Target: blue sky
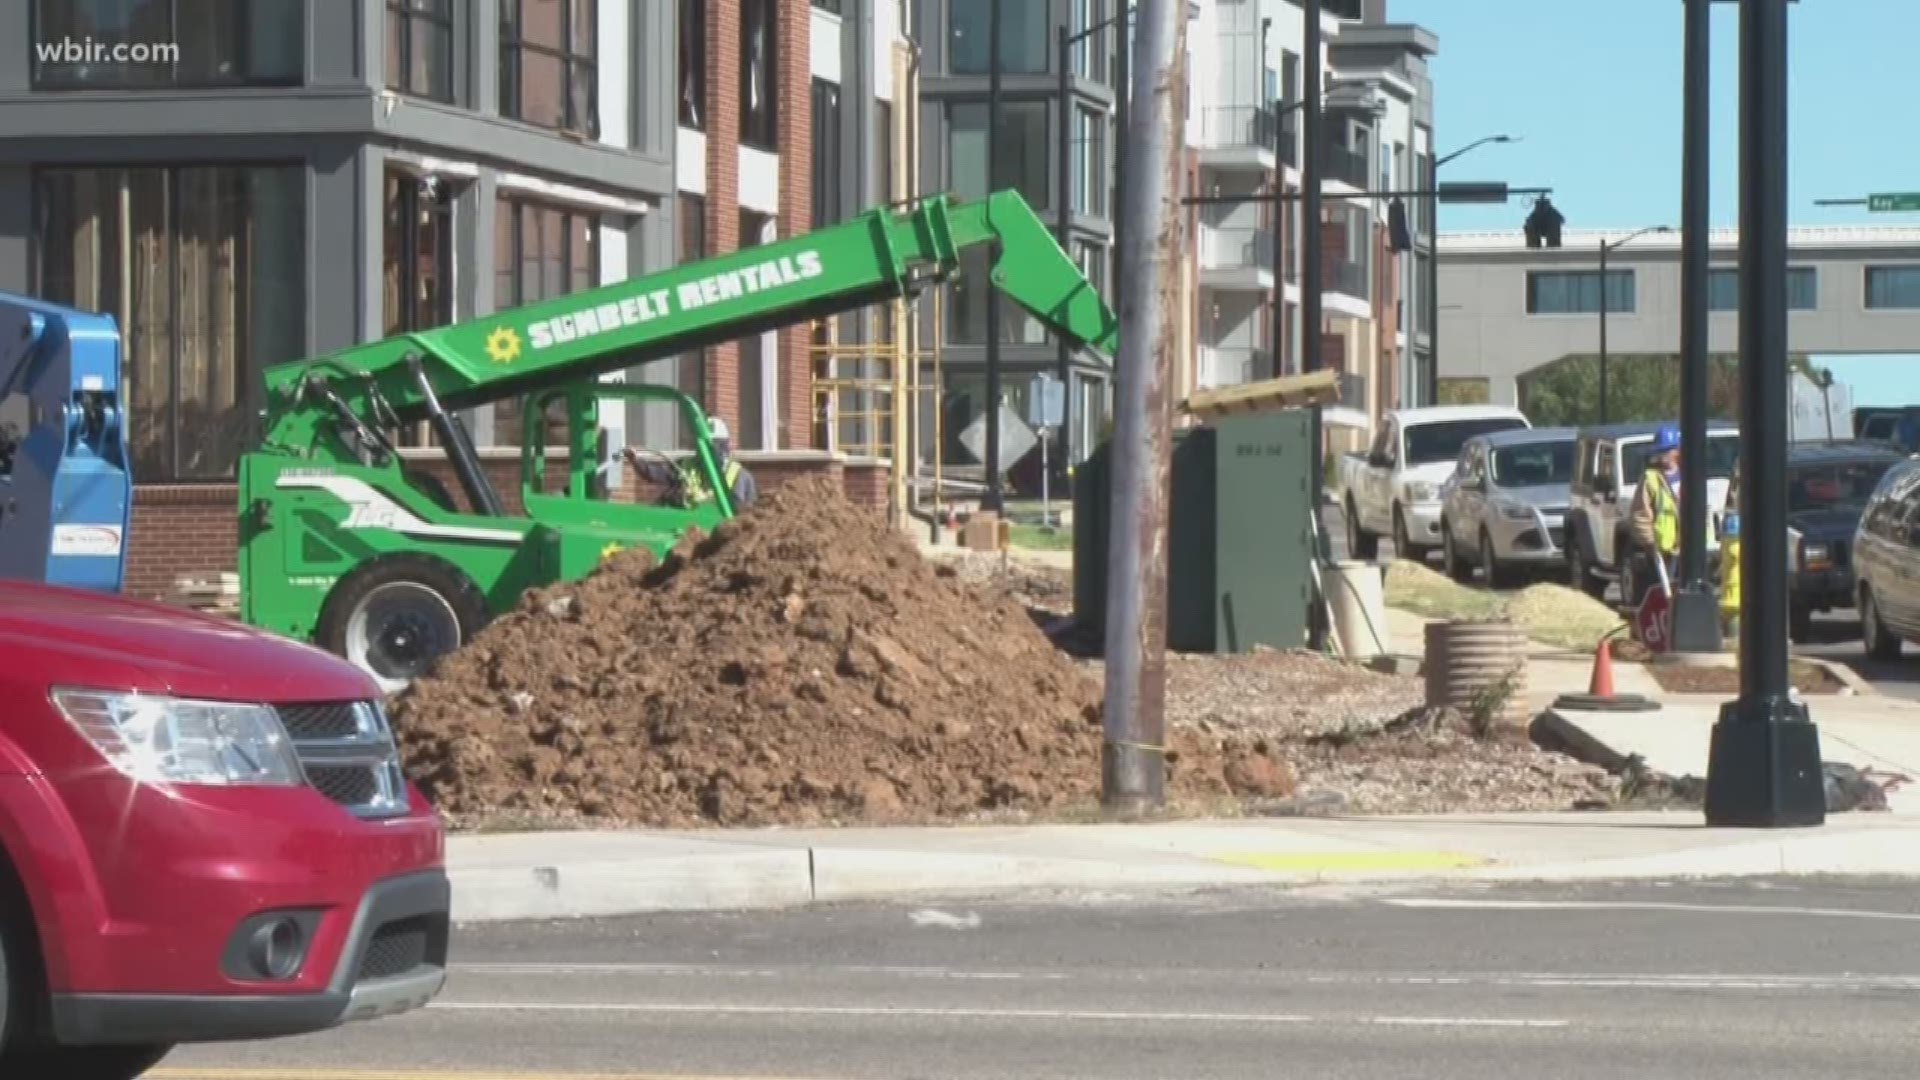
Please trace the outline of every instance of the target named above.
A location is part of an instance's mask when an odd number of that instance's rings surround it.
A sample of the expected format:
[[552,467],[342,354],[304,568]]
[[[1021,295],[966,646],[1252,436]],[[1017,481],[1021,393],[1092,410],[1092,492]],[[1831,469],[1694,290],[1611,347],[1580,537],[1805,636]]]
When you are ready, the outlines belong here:
[[[1569,228],[1626,228],[1679,223],[1683,15],[1680,0],[1388,0],[1390,21],[1419,23],[1438,34],[1441,49],[1433,59],[1439,152],[1444,155],[1485,135],[1507,133],[1523,141],[1482,147],[1447,165],[1442,180],[1502,179],[1513,185],[1550,187]],[[1920,133],[1912,77],[1920,35],[1920,0],[1803,0],[1790,12],[1790,211],[1792,224],[1895,223],[1920,225],[1920,214],[1870,214],[1863,208],[1818,208],[1813,199],[1863,197],[1870,192],[1920,190]],[[1713,4],[1712,220],[1716,226],[1736,224],[1738,211],[1738,4]],[[1839,378],[1853,383],[1857,401],[1920,401],[1920,358],[1826,358]],[[1528,207],[1519,201],[1503,206],[1443,206],[1441,229],[1519,229]]]

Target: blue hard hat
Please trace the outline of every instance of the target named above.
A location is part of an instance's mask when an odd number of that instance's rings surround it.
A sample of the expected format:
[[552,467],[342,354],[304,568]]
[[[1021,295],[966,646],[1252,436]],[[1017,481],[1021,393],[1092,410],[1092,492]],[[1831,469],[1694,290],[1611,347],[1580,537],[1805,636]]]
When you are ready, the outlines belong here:
[[1658,428],[1651,451],[1656,454],[1660,454],[1679,449],[1681,441],[1680,433],[1677,427],[1669,425]]

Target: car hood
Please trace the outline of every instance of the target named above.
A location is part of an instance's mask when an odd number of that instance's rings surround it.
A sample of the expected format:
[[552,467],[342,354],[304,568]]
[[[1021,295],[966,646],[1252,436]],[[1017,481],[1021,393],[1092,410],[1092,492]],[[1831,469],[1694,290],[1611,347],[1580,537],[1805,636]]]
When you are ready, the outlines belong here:
[[358,700],[381,696],[376,684],[352,665],[324,651],[235,622],[182,609],[93,592],[17,582],[0,582],[0,654],[8,657],[4,681],[90,687],[238,701],[299,702]]
[[1857,529],[1862,515],[1862,509],[1837,508],[1808,510],[1790,513],[1787,518],[1789,527],[1800,533],[1804,538],[1827,541],[1852,539]]
[[1547,511],[1564,510],[1570,502],[1570,484],[1551,484],[1516,488],[1498,488],[1493,497],[1504,502],[1521,504]]
[[1402,482],[1425,482],[1438,486],[1444,484],[1453,477],[1457,465],[1453,460],[1410,466],[1400,471],[1399,477]]

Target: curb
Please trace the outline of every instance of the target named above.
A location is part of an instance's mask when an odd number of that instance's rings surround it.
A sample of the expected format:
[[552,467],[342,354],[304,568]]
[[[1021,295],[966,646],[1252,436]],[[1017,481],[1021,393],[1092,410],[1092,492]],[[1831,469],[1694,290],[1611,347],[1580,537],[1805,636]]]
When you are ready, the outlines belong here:
[[1819,666],[1848,688],[1855,696],[1880,696],[1881,692],[1868,681],[1846,664],[1822,658],[1804,657],[1796,657]]
[[1562,882],[1599,880],[1736,878],[1766,876],[1847,875],[1920,876],[1920,828],[1863,831],[1840,835],[1803,836],[1589,862],[1512,867],[1490,867],[1466,875],[1477,880],[1513,882]]

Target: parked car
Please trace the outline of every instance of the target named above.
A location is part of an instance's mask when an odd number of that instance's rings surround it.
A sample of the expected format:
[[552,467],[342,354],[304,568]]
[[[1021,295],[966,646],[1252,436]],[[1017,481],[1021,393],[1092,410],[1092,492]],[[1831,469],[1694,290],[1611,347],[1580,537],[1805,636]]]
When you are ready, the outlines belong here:
[[1824,443],[1796,443],[1788,446],[1787,477],[1789,550],[1792,561],[1789,635],[1796,644],[1810,639],[1814,614],[1854,606],[1854,574],[1851,546],[1870,498],[1887,472],[1905,458],[1888,445],[1867,441]]
[[1471,581],[1476,569],[1489,587],[1503,586],[1518,571],[1560,566],[1563,562],[1564,520],[1570,496],[1577,431],[1571,428],[1513,430],[1472,437],[1464,444],[1453,477],[1443,486],[1441,522],[1443,561],[1448,573],[1459,581]]
[[1920,452],[1920,446],[1915,443],[1915,426],[1920,423],[1920,406],[1908,405],[1896,407],[1859,407],[1854,409],[1852,418],[1855,438],[1890,444],[1907,453]]
[[1875,660],[1896,660],[1901,654],[1903,642],[1920,640],[1920,461],[1908,460],[1887,470],[1869,500],[1854,537],[1852,559],[1855,572],[1855,594],[1866,651]]
[[[1611,582],[1619,581],[1623,603],[1634,607],[1657,582],[1642,579],[1647,576],[1638,559],[1620,557],[1634,552],[1630,518],[1632,504],[1657,431],[1668,423],[1627,423],[1581,429],[1577,443],[1564,546],[1570,584],[1600,599]],[[1709,423],[1706,454],[1709,564],[1715,564],[1726,492],[1739,457],[1739,430],[1727,422]],[[1699,466],[1682,461],[1682,469]]]
[[224,619],[90,591],[0,580],[0,828],[0,1077],[132,1080],[178,1044],[297,1035],[419,1008],[438,994],[446,976],[450,900],[440,819],[404,777],[377,685],[355,667],[326,653]]
[[1348,453],[1342,461],[1341,482],[1350,556],[1361,559],[1376,558],[1379,536],[1392,534],[1398,557],[1420,561],[1440,542],[1440,487],[1450,479],[1464,443],[1475,436],[1531,427],[1523,413],[1505,406],[1441,406],[1388,412],[1383,419],[1377,436],[1368,453]]

